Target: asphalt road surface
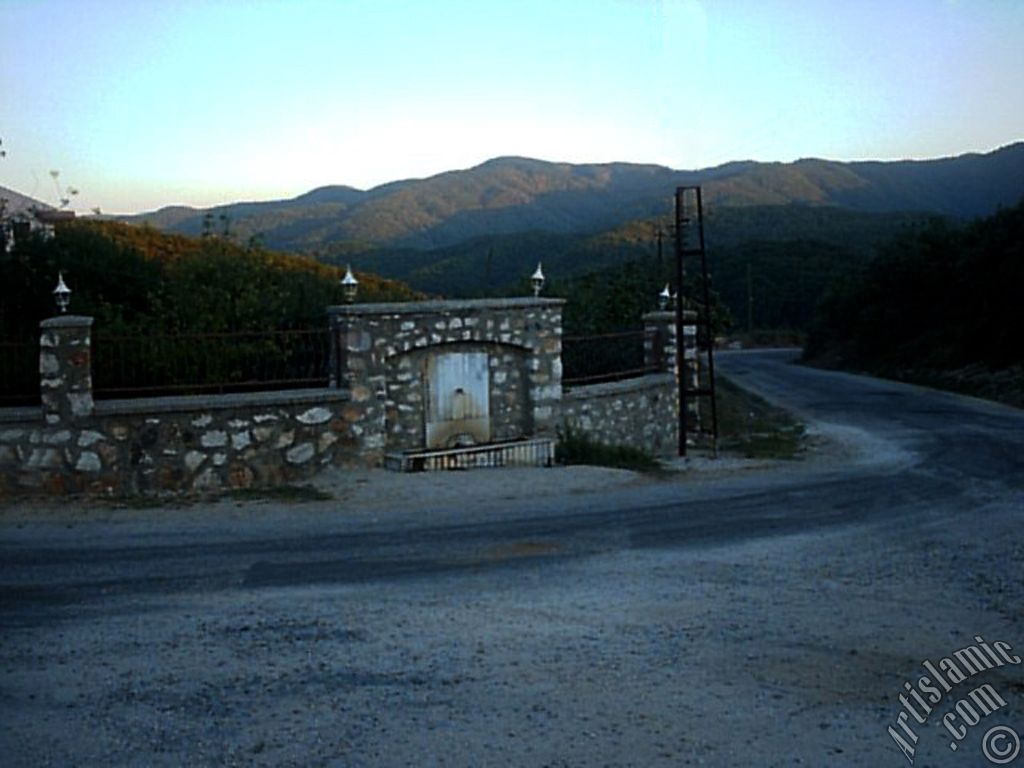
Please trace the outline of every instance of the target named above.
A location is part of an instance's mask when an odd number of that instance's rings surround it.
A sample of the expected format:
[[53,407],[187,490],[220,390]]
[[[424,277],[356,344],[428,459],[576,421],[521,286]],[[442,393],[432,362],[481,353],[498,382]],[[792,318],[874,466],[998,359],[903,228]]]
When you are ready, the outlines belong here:
[[[800,415],[814,436],[803,460],[753,464],[700,462],[664,480],[579,469],[479,471],[433,477],[336,475],[335,501],[282,504],[224,502],[165,508],[7,506],[0,518],[0,765],[665,766],[902,766],[971,766],[1020,763],[1014,738],[1024,730],[1024,515],[1024,412],[978,400],[794,365],[792,351],[722,353],[720,371]],[[971,645],[992,651],[958,684],[950,669]],[[925,661],[942,670],[951,690],[939,688]]]

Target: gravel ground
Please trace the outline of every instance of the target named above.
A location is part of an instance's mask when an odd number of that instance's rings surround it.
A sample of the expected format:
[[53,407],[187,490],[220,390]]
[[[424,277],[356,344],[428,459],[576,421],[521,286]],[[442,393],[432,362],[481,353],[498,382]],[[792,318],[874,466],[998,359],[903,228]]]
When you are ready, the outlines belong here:
[[[895,716],[900,686],[926,657],[936,659],[969,643],[974,632],[1020,646],[1024,595],[1009,593],[989,575],[1024,568],[1018,525],[995,513],[976,538],[952,540],[942,521],[920,532],[913,545],[864,531],[765,540],[710,549],[611,553],[591,558],[393,583],[285,589],[240,589],[229,594],[118,600],[102,621],[74,607],[50,613],[43,625],[6,630],[3,654],[5,765],[553,765],[896,765],[904,761],[884,732]],[[1019,667],[986,677],[1011,701],[1010,720],[1023,721],[1024,683]],[[942,731],[934,725],[922,735],[921,765],[972,764],[947,755]],[[481,553],[481,558],[513,559],[558,545],[534,540],[516,550]]]

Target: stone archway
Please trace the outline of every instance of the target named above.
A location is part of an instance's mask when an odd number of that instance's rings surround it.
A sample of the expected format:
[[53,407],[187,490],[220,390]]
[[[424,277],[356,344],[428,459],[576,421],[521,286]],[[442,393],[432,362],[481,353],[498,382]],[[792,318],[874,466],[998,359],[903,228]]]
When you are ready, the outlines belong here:
[[[364,429],[364,444],[378,452],[421,450],[431,443],[462,439],[498,441],[554,435],[561,394],[561,313],[563,301],[558,299],[524,298],[340,306],[330,308],[336,386],[349,387],[362,412],[358,427]],[[436,410],[438,428],[428,433],[427,424]],[[455,355],[440,366],[451,370],[438,372],[439,355]],[[441,421],[479,422],[475,425],[440,425]],[[431,366],[435,383],[444,392],[430,390]],[[485,369],[487,385],[473,395],[470,389],[482,386]]]

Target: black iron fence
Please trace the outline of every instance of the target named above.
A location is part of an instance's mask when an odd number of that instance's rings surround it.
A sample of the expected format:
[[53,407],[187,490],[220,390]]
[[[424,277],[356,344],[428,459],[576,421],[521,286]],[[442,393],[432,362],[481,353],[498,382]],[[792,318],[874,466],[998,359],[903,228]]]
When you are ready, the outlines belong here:
[[[655,329],[648,329],[596,335],[563,337],[562,349],[563,371],[563,384],[567,385],[606,382],[637,377],[662,370],[663,342]],[[645,345],[651,349],[650,356],[645,355]]]
[[39,344],[37,339],[30,342],[0,342],[0,407],[28,406],[40,404]]
[[92,340],[92,369],[94,393],[97,398],[114,398],[184,394],[223,393],[328,386],[330,349],[329,332],[325,329],[261,332],[246,332],[145,336],[107,336],[95,333]]
[[[327,386],[329,378],[330,339],[328,329],[142,336],[118,336],[95,333],[92,338],[92,372],[94,392],[97,399],[185,394],[222,393]],[[662,370],[662,340],[654,329],[562,338],[563,384],[570,385],[605,382],[637,377]],[[0,342],[0,407],[39,404],[39,347],[37,342]]]

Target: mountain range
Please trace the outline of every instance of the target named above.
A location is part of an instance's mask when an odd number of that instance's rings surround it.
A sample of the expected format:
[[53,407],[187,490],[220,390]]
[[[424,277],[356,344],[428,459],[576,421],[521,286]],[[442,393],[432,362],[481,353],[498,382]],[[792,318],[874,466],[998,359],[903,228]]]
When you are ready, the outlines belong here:
[[[321,187],[289,200],[238,203],[206,209],[174,206],[122,219],[177,234],[226,233],[238,244],[256,237],[269,249],[308,253],[326,261],[404,282],[420,292],[450,297],[512,294],[528,290],[524,280],[542,260],[552,290],[571,297],[585,283],[591,304],[615,300],[593,293],[595,284],[612,291],[626,273],[640,273],[659,290],[670,277],[672,197],[677,185],[702,185],[710,266],[714,287],[736,322],[749,329],[806,329],[819,301],[834,281],[847,279],[861,271],[882,245],[928,227],[935,217],[967,221],[1016,204],[1024,195],[1024,141],[990,152],[927,161],[845,162],[811,159],[787,163],[735,162],[704,170],[680,171],[660,166],[623,163],[576,165],[512,157],[498,158],[469,169],[382,185],[365,191],[346,186]],[[661,259],[657,246],[659,230],[663,236]]]
[[227,227],[240,240],[258,235],[267,247],[296,251],[338,251],[340,243],[349,248],[373,247],[431,249],[451,246],[476,237],[528,232],[591,233],[614,228],[632,220],[668,215],[675,186],[700,184],[709,209],[784,206],[838,207],[864,213],[923,212],[970,219],[1015,203],[1024,193],[1024,141],[991,152],[924,161],[853,162],[807,159],[789,163],[735,162],[703,170],[682,171],[656,165],[621,163],[573,165],[516,157],[499,157],[467,170],[453,171],[422,179],[392,182],[365,191],[346,186],[325,186],[288,200],[236,203],[207,209],[173,206],[123,219],[182,234],[200,234],[205,227]]

